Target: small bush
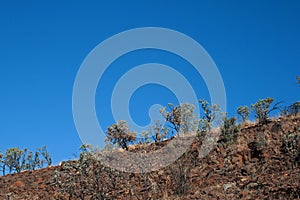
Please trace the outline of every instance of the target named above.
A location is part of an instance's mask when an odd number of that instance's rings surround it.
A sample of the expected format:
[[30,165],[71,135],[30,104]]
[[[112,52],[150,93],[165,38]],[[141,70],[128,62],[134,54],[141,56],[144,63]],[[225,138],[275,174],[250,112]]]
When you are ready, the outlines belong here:
[[69,161],[61,163],[61,169],[55,171],[55,175],[54,179],[56,183],[60,189],[59,194],[57,195],[60,200],[63,196],[69,199],[83,199],[81,200],[90,199],[117,199],[117,183],[121,182],[125,185],[121,176],[119,172],[109,167],[105,167],[98,158],[99,149],[94,148],[90,145],[83,144],[80,148],[81,151],[79,159],[75,161]]
[[243,123],[247,120],[248,120],[249,114],[250,114],[250,110],[248,106],[240,106],[239,108],[238,106],[237,113],[239,116],[240,116]]
[[45,147],[39,149],[34,153],[30,151],[28,151],[25,147],[22,151],[20,148],[16,147],[14,148],[10,148],[6,150],[5,154],[0,153],[0,166],[2,174],[3,176],[7,173],[14,173],[14,172],[18,173],[24,170],[34,170],[38,168],[42,168],[46,162],[49,167],[52,163],[52,159],[49,153]]
[[289,106],[283,107],[281,110],[281,115],[284,116],[293,115],[297,115],[300,111],[300,102],[296,102],[294,103]]
[[203,112],[203,116],[199,121],[197,133],[198,133],[198,139],[201,145],[201,143],[205,136],[212,128],[213,124],[212,124],[215,119],[216,119],[217,115],[220,110],[219,106],[216,104],[210,105],[208,102],[208,101],[201,99],[203,100],[199,100]]
[[279,109],[279,104],[282,102],[276,103],[272,108],[271,105],[275,99],[267,97],[266,99],[262,99],[258,101],[254,104],[251,105],[252,110],[255,112],[255,116],[257,120],[258,118],[259,123],[265,123],[269,120],[269,116],[272,111]]
[[6,167],[5,162],[4,156],[0,150],[0,168],[3,175],[5,175],[5,165]]
[[227,116],[223,117],[224,123],[221,129],[221,141],[222,141],[228,145],[231,145],[236,140],[239,130],[238,126],[236,124],[236,118],[232,117],[233,118],[227,118]]
[[130,131],[129,126],[124,120],[121,120],[114,124],[112,126],[108,127],[106,134],[107,135],[106,140],[107,141],[113,144],[117,144],[122,148],[128,150],[128,145],[136,140],[136,133]]
[[52,158],[49,153],[46,147],[46,146],[43,147],[38,149],[38,150],[40,154],[45,159],[43,160],[42,161],[42,165],[43,165],[45,161],[48,167],[49,166],[52,164]]
[[10,174],[11,173],[14,171],[16,171],[18,174],[22,169],[21,159],[22,157],[23,151],[21,149],[17,148],[9,148],[11,149],[7,149],[5,155],[5,163],[7,166]]
[[191,170],[193,167],[191,163],[190,162],[186,162],[183,160],[191,156],[187,151],[181,158],[177,160],[171,165],[170,166],[172,182],[172,187],[174,188],[174,192],[179,195],[184,195],[186,194],[188,190],[190,185],[189,182],[189,177]]
[[148,132],[151,136],[152,141],[156,142],[160,142],[161,141],[165,138],[166,138],[167,134],[168,134],[169,130],[168,128],[163,126],[163,124],[158,121],[153,125],[154,126],[149,127],[149,132]]
[[200,119],[199,122],[197,133],[197,137],[200,143],[201,145],[202,143],[202,142],[205,137],[205,136],[211,128],[212,127],[210,123],[206,120],[208,119],[203,118],[205,119]]
[[201,99],[203,100],[199,100],[200,103],[204,113],[203,119],[210,125],[211,125],[212,121],[216,119],[218,111],[220,111],[219,105],[215,104],[210,105],[208,102],[208,101]]
[[298,165],[300,162],[300,134],[290,134],[288,135],[282,135],[282,141],[281,150],[283,153],[288,155],[291,156],[293,164]]
[[164,118],[165,118],[167,123],[169,123],[173,131],[172,132],[174,135],[174,130],[176,135],[180,133],[185,133],[193,131],[196,129],[196,124],[194,112],[194,105],[187,103],[181,103],[180,105],[174,106],[172,104],[168,104],[168,106],[170,111],[167,111],[166,107],[160,109],[160,112]]

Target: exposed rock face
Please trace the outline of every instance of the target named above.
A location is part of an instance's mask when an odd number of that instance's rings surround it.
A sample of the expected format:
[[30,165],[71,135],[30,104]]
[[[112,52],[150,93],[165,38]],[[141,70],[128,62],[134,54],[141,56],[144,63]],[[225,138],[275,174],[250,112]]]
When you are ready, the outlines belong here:
[[[108,199],[295,199],[300,198],[300,115],[276,119],[264,125],[253,124],[243,125],[235,142],[229,146],[220,142],[205,158],[199,157],[199,143],[195,141],[188,152],[173,164],[161,170],[146,174],[120,173],[104,170],[99,174],[100,180],[99,187],[103,193],[101,198]],[[76,166],[76,161],[67,161],[58,166],[32,171],[27,171],[17,174],[7,175],[0,178],[0,199],[80,199],[79,196],[71,196],[69,192],[59,187],[58,181],[65,181],[57,179],[57,172],[65,172],[71,176],[79,172],[73,170],[67,171],[66,163],[70,166]],[[142,146],[130,147],[130,151],[149,151],[160,148],[169,141],[164,141],[160,143]],[[85,187],[82,183],[88,183],[91,177],[81,176],[80,182],[74,183],[74,189],[79,190]],[[91,199],[89,188],[86,188],[81,192],[83,199]]]

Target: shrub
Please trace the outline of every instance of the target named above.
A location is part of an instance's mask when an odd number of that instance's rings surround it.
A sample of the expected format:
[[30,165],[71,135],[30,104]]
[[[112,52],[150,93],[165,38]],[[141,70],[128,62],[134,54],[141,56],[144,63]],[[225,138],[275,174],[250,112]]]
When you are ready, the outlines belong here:
[[117,122],[118,123],[111,125],[113,126],[108,127],[106,134],[106,141],[107,141],[113,144],[117,144],[122,148],[128,150],[128,147],[129,143],[133,143],[136,139],[136,133],[129,130],[129,125],[123,120],[121,120]]
[[141,133],[141,137],[142,136],[139,141],[139,144],[146,144],[151,142],[150,133],[151,132],[147,131],[143,130]]
[[167,111],[165,107],[159,110],[162,115],[171,126],[172,130],[173,135],[175,130],[177,136],[180,132],[181,132],[185,133],[193,131],[197,125],[196,126],[195,120],[194,109],[194,105],[187,103],[182,103],[179,105],[173,106],[172,104],[168,104],[169,110],[171,111]]
[[270,107],[274,100],[271,98],[267,97],[266,99],[262,99],[258,101],[254,104],[251,105],[252,110],[255,112],[255,116],[257,120],[258,118],[259,123],[265,123],[269,120],[269,116],[272,111],[279,109],[279,106],[278,106],[281,102],[275,104],[272,108]]
[[9,173],[13,173],[11,172],[16,171],[18,173],[22,170],[21,165],[21,158],[23,153],[22,150],[17,147],[18,148],[11,148],[6,150],[5,159],[5,163],[7,166],[9,170]]
[[[46,162],[48,166],[52,164],[52,159],[49,153],[45,147],[39,149],[34,153],[30,151],[29,153],[26,147],[22,151],[21,149],[17,147],[13,148],[10,148],[6,150],[5,154],[0,153],[0,168],[3,176],[4,175],[8,172],[8,173],[12,173],[14,172],[18,173],[24,170],[34,170],[38,168],[42,168],[44,164],[44,162]],[[43,159],[39,157],[42,155]]]
[[203,100],[199,100],[202,109],[204,114],[202,118],[199,120],[197,134],[198,132],[198,138],[200,142],[201,143],[206,133],[212,129],[212,124],[213,120],[215,120],[219,111],[220,110],[218,105],[215,104],[211,105],[205,100],[201,99]]
[[243,123],[247,120],[248,120],[248,119],[250,112],[249,107],[247,106],[240,106],[239,108],[238,106],[237,113],[241,118]]
[[281,110],[281,114],[282,116],[293,115],[297,115],[300,111],[300,102],[296,102],[294,103],[289,106],[282,107],[284,108]]
[[294,165],[298,165],[300,162],[300,133],[296,134],[282,135],[282,140],[281,151],[285,154],[289,155],[291,158]]
[[199,120],[199,123],[197,132],[199,141],[203,141],[202,140],[205,136],[205,135],[211,128],[211,124],[206,120],[208,119],[203,119],[203,118]]
[[149,127],[149,133],[152,137],[152,140],[155,142],[159,142],[163,140],[165,137],[166,139],[167,133],[168,135],[169,130],[168,128],[163,126],[163,124],[158,121],[153,125],[154,126]]
[[116,184],[121,181],[121,177],[119,174],[119,172],[109,167],[102,165],[98,158],[99,149],[96,149],[89,145],[83,144],[80,148],[81,151],[79,159],[75,161],[71,161],[63,162],[60,170],[56,170],[54,178],[56,183],[60,189],[59,193],[56,198],[59,199],[65,198],[70,199],[83,199],[81,200],[90,199],[116,199],[118,190],[117,192]]
[[42,166],[40,158],[40,154],[37,150],[35,153],[31,152],[29,153],[28,157],[29,165],[29,169],[34,170],[38,168],[41,168]]
[[221,141],[222,141],[227,144],[230,145],[236,140],[239,130],[238,126],[236,124],[236,118],[233,117],[229,118],[225,115],[223,119],[223,126],[221,128]]
[[177,133],[179,132],[181,123],[181,115],[180,106],[173,106],[173,104],[168,104],[169,111],[166,110],[166,107],[160,109],[160,112],[167,122],[171,124],[171,128]]
[[204,119],[210,126],[213,121],[214,120],[216,119],[218,111],[220,111],[219,105],[215,104],[210,105],[208,102],[208,101],[201,99],[203,100],[199,100],[200,103],[204,113],[203,119]]
[[5,175],[5,161],[4,156],[0,150],[0,166],[2,173],[2,175]]
[[52,163],[52,158],[49,153],[46,147],[46,146],[43,147],[38,149],[38,151],[42,157],[45,159],[43,160],[42,161],[42,165],[44,164],[44,160],[46,162],[47,166],[50,166]]
[[191,161],[197,159],[190,153],[192,152],[188,151],[186,153],[182,155],[182,157],[177,160],[172,164],[169,167],[169,168],[171,172],[171,179],[172,183],[171,184],[171,188],[174,188],[174,192],[179,195],[186,195],[190,185],[189,178],[191,171],[193,168],[194,167],[192,162]]

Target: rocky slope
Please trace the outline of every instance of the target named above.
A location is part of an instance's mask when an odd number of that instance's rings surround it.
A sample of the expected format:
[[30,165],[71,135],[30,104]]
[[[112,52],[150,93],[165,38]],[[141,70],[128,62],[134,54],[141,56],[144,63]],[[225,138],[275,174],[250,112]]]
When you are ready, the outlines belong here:
[[[200,141],[195,141],[190,148],[178,161],[167,167],[158,171],[145,174],[131,173],[122,173],[102,168],[99,172],[101,165],[94,163],[94,167],[85,175],[80,172],[75,161],[66,162],[59,166],[51,167],[34,171],[27,171],[17,174],[7,175],[0,178],[0,199],[118,199],[300,199],[300,115],[275,119],[263,125],[257,124],[246,124],[241,127],[236,140],[233,144],[219,142],[214,150],[203,158],[199,158]],[[168,142],[152,144],[147,147],[136,148],[131,151],[151,150],[156,149]]]

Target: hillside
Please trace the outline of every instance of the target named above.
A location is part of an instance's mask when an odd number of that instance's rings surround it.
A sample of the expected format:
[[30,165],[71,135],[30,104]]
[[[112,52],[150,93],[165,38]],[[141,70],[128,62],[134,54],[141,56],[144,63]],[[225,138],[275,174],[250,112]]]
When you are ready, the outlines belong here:
[[[148,174],[123,173],[105,168],[100,168],[99,163],[94,162],[94,168],[85,175],[79,173],[76,161],[63,162],[60,166],[50,167],[34,171],[25,171],[18,174],[13,174],[0,177],[0,199],[33,199],[151,199],[300,199],[300,114],[296,116],[290,116],[274,119],[264,125],[256,124],[246,124],[242,126],[234,143],[229,145],[220,141],[214,150],[203,158],[199,158],[198,154],[200,146],[196,139],[189,149],[178,161],[163,169]],[[153,150],[165,145],[168,141],[154,143],[148,146],[132,149],[132,151]],[[97,198],[93,192],[98,191]],[[98,175],[99,179],[94,179]]]

